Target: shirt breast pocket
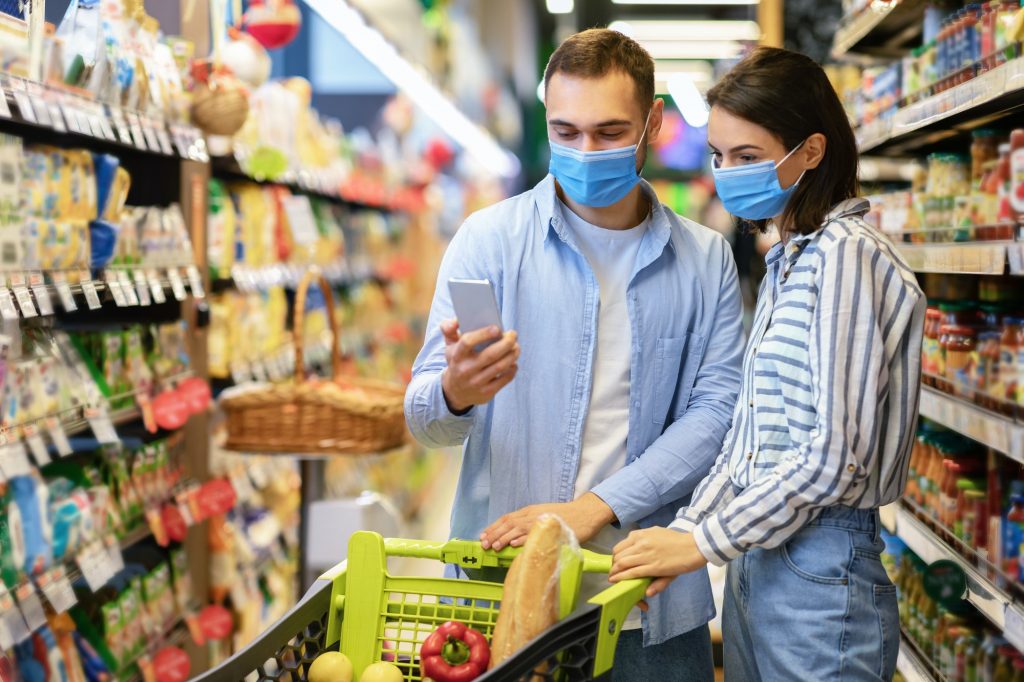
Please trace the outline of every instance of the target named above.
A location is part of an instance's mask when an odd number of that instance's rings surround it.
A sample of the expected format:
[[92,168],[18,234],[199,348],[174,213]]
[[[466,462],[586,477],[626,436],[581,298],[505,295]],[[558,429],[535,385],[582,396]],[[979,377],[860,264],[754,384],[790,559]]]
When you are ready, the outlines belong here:
[[685,412],[699,367],[705,341],[703,337],[694,333],[688,333],[679,337],[659,338],[657,342],[655,363],[653,379],[655,383],[653,421],[656,425],[664,425],[671,414],[673,421]]

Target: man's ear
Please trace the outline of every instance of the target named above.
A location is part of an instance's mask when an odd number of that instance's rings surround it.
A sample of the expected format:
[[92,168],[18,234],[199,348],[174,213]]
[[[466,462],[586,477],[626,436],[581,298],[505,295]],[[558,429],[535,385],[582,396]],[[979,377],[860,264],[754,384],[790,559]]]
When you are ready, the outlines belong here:
[[648,130],[646,140],[646,144],[650,145],[654,143],[658,140],[663,122],[663,118],[665,102],[663,98],[655,98],[650,115],[650,119],[648,123]]

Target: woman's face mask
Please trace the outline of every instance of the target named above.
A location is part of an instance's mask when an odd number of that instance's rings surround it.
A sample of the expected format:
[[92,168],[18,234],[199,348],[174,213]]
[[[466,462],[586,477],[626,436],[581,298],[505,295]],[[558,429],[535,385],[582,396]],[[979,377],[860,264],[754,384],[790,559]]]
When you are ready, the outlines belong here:
[[792,185],[784,189],[780,185],[778,170],[804,143],[802,142],[777,163],[771,160],[747,165],[742,165],[725,168],[713,167],[713,173],[717,192],[726,210],[733,215],[748,220],[763,220],[772,218],[782,213],[804,174],[803,172]]

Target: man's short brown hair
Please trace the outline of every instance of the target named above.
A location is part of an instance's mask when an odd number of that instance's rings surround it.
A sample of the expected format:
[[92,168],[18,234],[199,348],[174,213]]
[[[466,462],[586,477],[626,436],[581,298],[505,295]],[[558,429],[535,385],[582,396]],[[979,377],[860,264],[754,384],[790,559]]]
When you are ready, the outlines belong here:
[[604,28],[594,28],[575,34],[564,41],[551,56],[545,69],[544,82],[546,90],[553,75],[557,73],[586,78],[597,78],[616,70],[624,72],[634,81],[636,94],[642,111],[646,111],[651,105],[655,97],[654,62],[649,53],[634,40],[620,32]]

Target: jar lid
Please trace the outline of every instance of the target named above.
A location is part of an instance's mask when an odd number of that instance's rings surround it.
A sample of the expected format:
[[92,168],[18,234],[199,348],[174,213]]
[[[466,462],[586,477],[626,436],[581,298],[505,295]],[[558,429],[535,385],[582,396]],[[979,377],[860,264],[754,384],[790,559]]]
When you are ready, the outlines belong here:
[[961,336],[976,336],[977,330],[973,327],[962,325],[942,325],[940,328],[940,333]]
[[986,485],[984,482],[968,478],[961,478],[956,481],[956,488],[965,492],[982,492],[982,488]]
[[977,501],[980,500],[987,499],[988,496],[986,491],[982,490],[971,489],[967,489],[964,493],[966,498]]

